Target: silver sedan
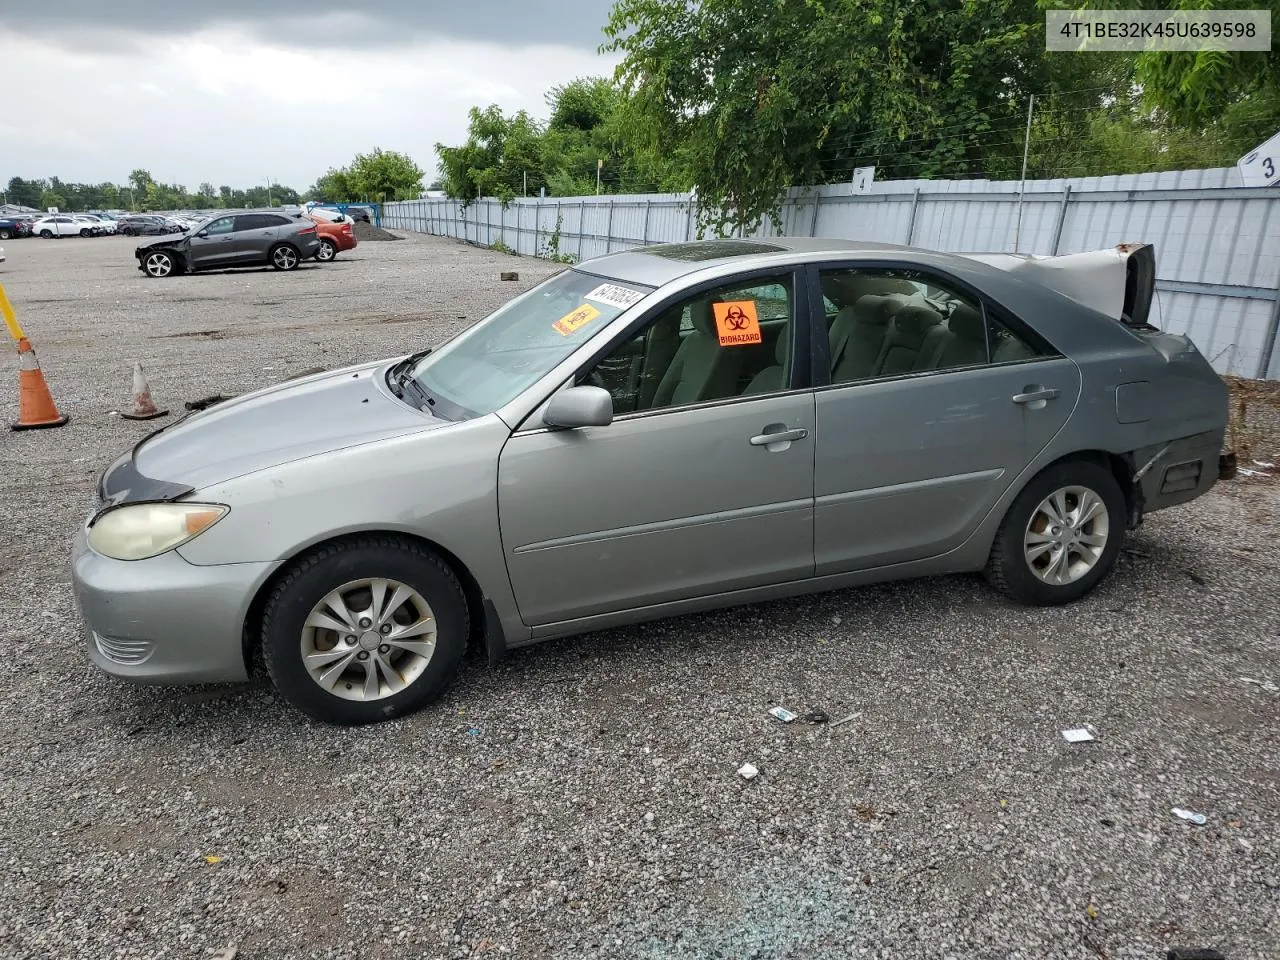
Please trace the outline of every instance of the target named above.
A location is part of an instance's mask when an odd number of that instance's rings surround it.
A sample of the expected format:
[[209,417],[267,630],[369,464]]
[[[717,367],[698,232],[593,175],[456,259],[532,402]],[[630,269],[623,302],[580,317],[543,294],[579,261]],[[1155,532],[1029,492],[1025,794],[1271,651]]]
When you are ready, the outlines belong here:
[[136,682],[182,683],[245,680],[258,652],[282,697],[321,720],[353,725],[401,715],[434,700],[453,678],[468,642],[498,658],[507,648],[624,623],[895,578],[980,570],[1015,601],[1046,606],[1080,599],[1110,571],[1125,533],[1153,511],[1200,497],[1218,480],[1227,413],[1227,388],[1190,341],[1147,324],[1154,274],[1152,249],[1134,245],[1073,258],[967,257],[843,240],[712,241],[644,247],[565,269],[435,350],[318,375],[257,391],[196,413],[155,433],[110,465],[74,546],[74,582],[93,663]]

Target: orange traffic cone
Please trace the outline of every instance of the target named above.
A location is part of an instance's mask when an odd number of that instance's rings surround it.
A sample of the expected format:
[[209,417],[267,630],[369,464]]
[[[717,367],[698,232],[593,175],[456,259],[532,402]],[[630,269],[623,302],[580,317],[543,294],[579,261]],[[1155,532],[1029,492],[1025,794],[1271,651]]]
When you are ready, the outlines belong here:
[[19,339],[18,348],[20,362],[19,377],[19,419],[10,425],[12,430],[19,430],[56,427],[67,424],[69,416],[59,414],[39,366],[35,353],[30,343],[24,336]]
[[144,376],[140,363],[135,363],[133,379],[134,410],[130,412],[120,412],[123,418],[134,420],[147,420],[166,415],[170,411],[157,409],[151,395],[149,386]]

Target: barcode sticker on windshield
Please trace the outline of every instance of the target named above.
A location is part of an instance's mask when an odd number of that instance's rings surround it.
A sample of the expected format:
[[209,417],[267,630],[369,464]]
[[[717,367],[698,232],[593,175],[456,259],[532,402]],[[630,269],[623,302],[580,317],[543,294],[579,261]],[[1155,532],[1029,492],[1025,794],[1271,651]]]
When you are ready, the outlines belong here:
[[606,283],[597,287],[586,295],[586,299],[625,309],[642,299],[645,294],[622,286]]

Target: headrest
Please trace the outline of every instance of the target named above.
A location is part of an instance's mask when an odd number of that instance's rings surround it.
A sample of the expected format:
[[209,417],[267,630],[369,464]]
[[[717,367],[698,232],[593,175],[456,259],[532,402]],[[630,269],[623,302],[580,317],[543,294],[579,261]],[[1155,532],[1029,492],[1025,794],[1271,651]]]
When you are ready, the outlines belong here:
[[690,304],[690,311],[691,321],[695,329],[704,334],[718,338],[713,309],[710,300],[698,300]]
[[899,278],[855,271],[824,273],[822,283],[824,291],[836,301],[850,305],[855,303],[864,296],[897,293],[910,294],[916,289],[910,282]]
[[929,329],[939,324],[941,319],[938,313],[929,307],[913,305],[907,305],[898,310],[893,318],[896,331],[911,339],[921,338],[927,333]]
[[962,303],[955,306],[949,318],[948,323],[950,331],[960,338],[982,342],[985,338],[983,319],[981,311]]
[[882,326],[887,324],[900,305],[890,297],[878,295],[867,295],[860,298],[851,307],[845,308],[851,311],[854,322],[875,326]]

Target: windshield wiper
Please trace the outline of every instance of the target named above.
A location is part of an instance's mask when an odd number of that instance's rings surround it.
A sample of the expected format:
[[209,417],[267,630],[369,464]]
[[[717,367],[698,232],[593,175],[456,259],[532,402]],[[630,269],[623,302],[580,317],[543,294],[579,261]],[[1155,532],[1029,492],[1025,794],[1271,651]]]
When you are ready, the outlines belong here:
[[413,393],[418,400],[416,407],[424,411],[436,404],[435,399],[429,395],[413,377],[411,371],[418,361],[430,354],[433,348],[428,348],[411,355],[393,366],[388,372],[389,384],[398,397],[405,399],[405,393]]

